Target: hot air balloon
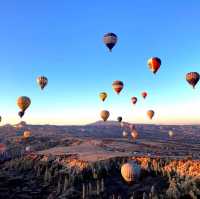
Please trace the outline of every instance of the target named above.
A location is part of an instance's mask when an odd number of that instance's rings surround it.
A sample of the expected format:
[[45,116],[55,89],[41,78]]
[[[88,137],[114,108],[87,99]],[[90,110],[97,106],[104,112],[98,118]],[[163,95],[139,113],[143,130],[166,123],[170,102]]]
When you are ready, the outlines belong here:
[[128,183],[134,182],[134,181],[140,177],[141,170],[140,166],[136,163],[126,163],[122,165],[121,170],[121,174],[124,180]]
[[134,129],[133,131],[132,129],[131,135],[134,140],[136,140],[138,137],[138,132]]
[[200,77],[199,73],[195,72],[191,72],[186,74],[186,79],[189,84],[193,86],[194,89],[195,87],[198,82],[200,78]]
[[43,90],[46,85],[48,84],[48,80],[47,77],[43,76],[39,76],[38,78],[37,76],[37,82],[41,89]]
[[6,145],[2,143],[0,143],[0,153],[2,153],[6,151]]
[[18,107],[22,110],[17,114],[21,117],[23,117],[25,110],[30,106],[31,102],[30,98],[25,96],[22,96],[18,98],[17,103]]
[[30,152],[31,148],[31,146],[26,146],[25,149],[26,152]]
[[108,33],[104,35],[103,40],[104,44],[107,46],[111,53],[113,47],[114,47],[117,42],[118,39],[116,34],[112,33]]
[[132,97],[131,100],[133,104],[136,104],[137,102],[137,97]]
[[124,85],[122,81],[117,80],[113,82],[112,85],[113,88],[116,93],[119,94],[123,88]]
[[171,129],[168,133],[169,137],[173,137],[174,135],[174,133]]
[[150,118],[148,119],[152,119],[154,115],[155,114],[153,110],[149,110],[148,112],[147,110],[147,116]]
[[31,135],[31,131],[25,130],[27,131],[24,131],[23,137],[25,138],[29,138]]
[[106,101],[105,100],[107,97],[108,96],[106,92],[101,92],[99,95],[99,96],[102,101]]
[[148,65],[151,71],[155,74],[158,70],[160,67],[161,63],[161,59],[157,57],[153,57],[148,60]]
[[128,137],[128,132],[124,131],[123,131],[122,135],[124,136],[122,137]]
[[144,99],[147,97],[147,92],[142,92],[141,94]]
[[103,120],[103,121],[107,121],[108,118],[110,114],[109,111],[105,110],[101,111],[100,115]]
[[118,118],[117,116],[117,121],[120,122],[122,121],[122,117],[120,115]]

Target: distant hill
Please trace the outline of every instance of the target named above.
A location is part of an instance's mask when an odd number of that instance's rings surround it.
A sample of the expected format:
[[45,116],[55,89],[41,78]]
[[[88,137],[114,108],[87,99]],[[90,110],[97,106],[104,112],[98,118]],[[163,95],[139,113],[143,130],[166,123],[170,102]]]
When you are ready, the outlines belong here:
[[93,123],[85,125],[88,126],[119,126],[119,122],[115,121],[107,121],[105,122],[101,120],[95,122]]
[[[104,122],[102,121],[98,121],[93,123],[85,125],[61,125],[63,126],[55,125],[32,125],[22,122],[16,125],[5,125],[0,127],[0,139],[2,138],[11,137],[16,135],[17,127],[23,127],[24,130],[31,130],[33,136],[40,137],[46,137],[50,136],[52,137],[56,136],[56,139],[60,139],[67,136],[76,137],[82,137],[105,138],[121,138],[123,129],[117,121],[108,121]],[[194,136],[200,140],[200,125],[163,125],[141,124],[134,124],[139,134],[139,138],[152,140],[159,139],[168,139],[168,131],[173,130],[177,138],[181,140],[185,140],[189,141],[190,140],[192,141]],[[128,128],[125,129],[130,132]]]

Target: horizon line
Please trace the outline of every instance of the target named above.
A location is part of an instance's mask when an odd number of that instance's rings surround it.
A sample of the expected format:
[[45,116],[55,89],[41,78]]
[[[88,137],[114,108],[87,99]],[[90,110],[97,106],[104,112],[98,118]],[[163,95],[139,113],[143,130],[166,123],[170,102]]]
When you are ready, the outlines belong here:
[[[48,126],[46,125],[51,126],[85,126],[97,123],[106,123],[104,124],[111,122],[119,123],[118,122],[118,121],[113,120],[109,120],[105,122],[101,120],[98,120],[90,123],[80,124],[82,123],[76,124],[78,123],[74,124],[73,123],[71,124],[66,124],[50,123],[28,123],[25,121],[21,121],[17,123],[7,123],[0,126],[2,127],[8,125],[9,125],[13,126],[18,124],[22,122],[24,122],[28,125],[35,125]],[[142,122],[144,123],[136,122],[137,123],[127,121],[123,121],[123,122],[137,125],[161,125],[163,126],[170,125],[168,126],[177,125],[187,126],[192,125],[190,126],[194,125],[197,126],[195,125],[200,125],[200,123],[182,123],[177,122],[173,123],[174,122],[170,123],[146,123]]]

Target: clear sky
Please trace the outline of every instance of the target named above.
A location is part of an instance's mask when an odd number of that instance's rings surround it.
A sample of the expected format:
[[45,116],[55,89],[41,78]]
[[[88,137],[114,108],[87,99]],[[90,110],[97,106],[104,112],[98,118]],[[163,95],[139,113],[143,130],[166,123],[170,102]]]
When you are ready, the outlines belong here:
[[[22,0],[8,0],[0,2],[0,83],[1,87],[0,110],[4,123],[18,123],[20,119],[17,114],[18,110],[16,103],[17,97],[22,95],[29,96],[32,102],[23,119],[29,123],[52,124],[86,124],[100,119],[99,112],[103,109],[109,110],[111,114],[110,119],[115,120],[120,114],[126,121],[145,123],[200,123],[200,88],[199,84],[194,91],[186,82],[185,77],[186,72],[195,71],[200,72],[200,0],[170,0],[166,1],[154,0],[126,0],[122,1],[112,0],[93,0],[75,0],[71,1],[63,0],[36,0],[32,1]],[[111,31],[118,35],[119,40],[112,53],[108,52],[102,41],[103,34]],[[155,76],[148,70],[147,59],[153,56],[161,57],[162,64],[160,69]],[[112,90],[112,82],[117,79],[122,80],[126,86],[118,97]],[[45,90],[41,91],[35,82],[38,75],[44,75],[48,77],[49,83]],[[109,95],[106,102],[102,103],[98,97],[99,91],[106,91]],[[146,116],[146,112],[149,108],[155,110],[155,118],[150,122]],[[138,104],[134,107],[130,101],[131,96],[138,96]],[[147,99],[143,100],[140,95],[144,89],[150,94]]]

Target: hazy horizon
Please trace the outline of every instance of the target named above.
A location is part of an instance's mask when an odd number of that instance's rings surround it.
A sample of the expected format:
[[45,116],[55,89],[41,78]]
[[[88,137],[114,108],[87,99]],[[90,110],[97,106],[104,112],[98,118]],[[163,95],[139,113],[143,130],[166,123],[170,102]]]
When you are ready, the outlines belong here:
[[[52,125],[59,126],[82,126],[87,125],[94,124],[98,122],[101,122],[105,124],[105,125],[110,122],[114,122],[119,123],[115,120],[107,120],[107,122],[103,122],[102,120],[98,120],[96,121],[92,121],[88,123],[68,123],[70,124],[64,123],[32,123],[26,122],[26,123],[26,124],[31,125],[45,125],[43,126],[47,125],[54,126]],[[149,122],[145,123],[143,123],[137,122],[139,123],[135,123],[128,121],[123,121],[125,122],[134,124],[139,125],[181,125],[185,126],[190,125],[200,125],[200,123],[177,123],[179,122],[175,123],[147,123]],[[25,122],[25,121],[22,120],[16,123],[9,123],[1,124],[0,126],[9,125],[15,125],[20,123],[21,122]]]

